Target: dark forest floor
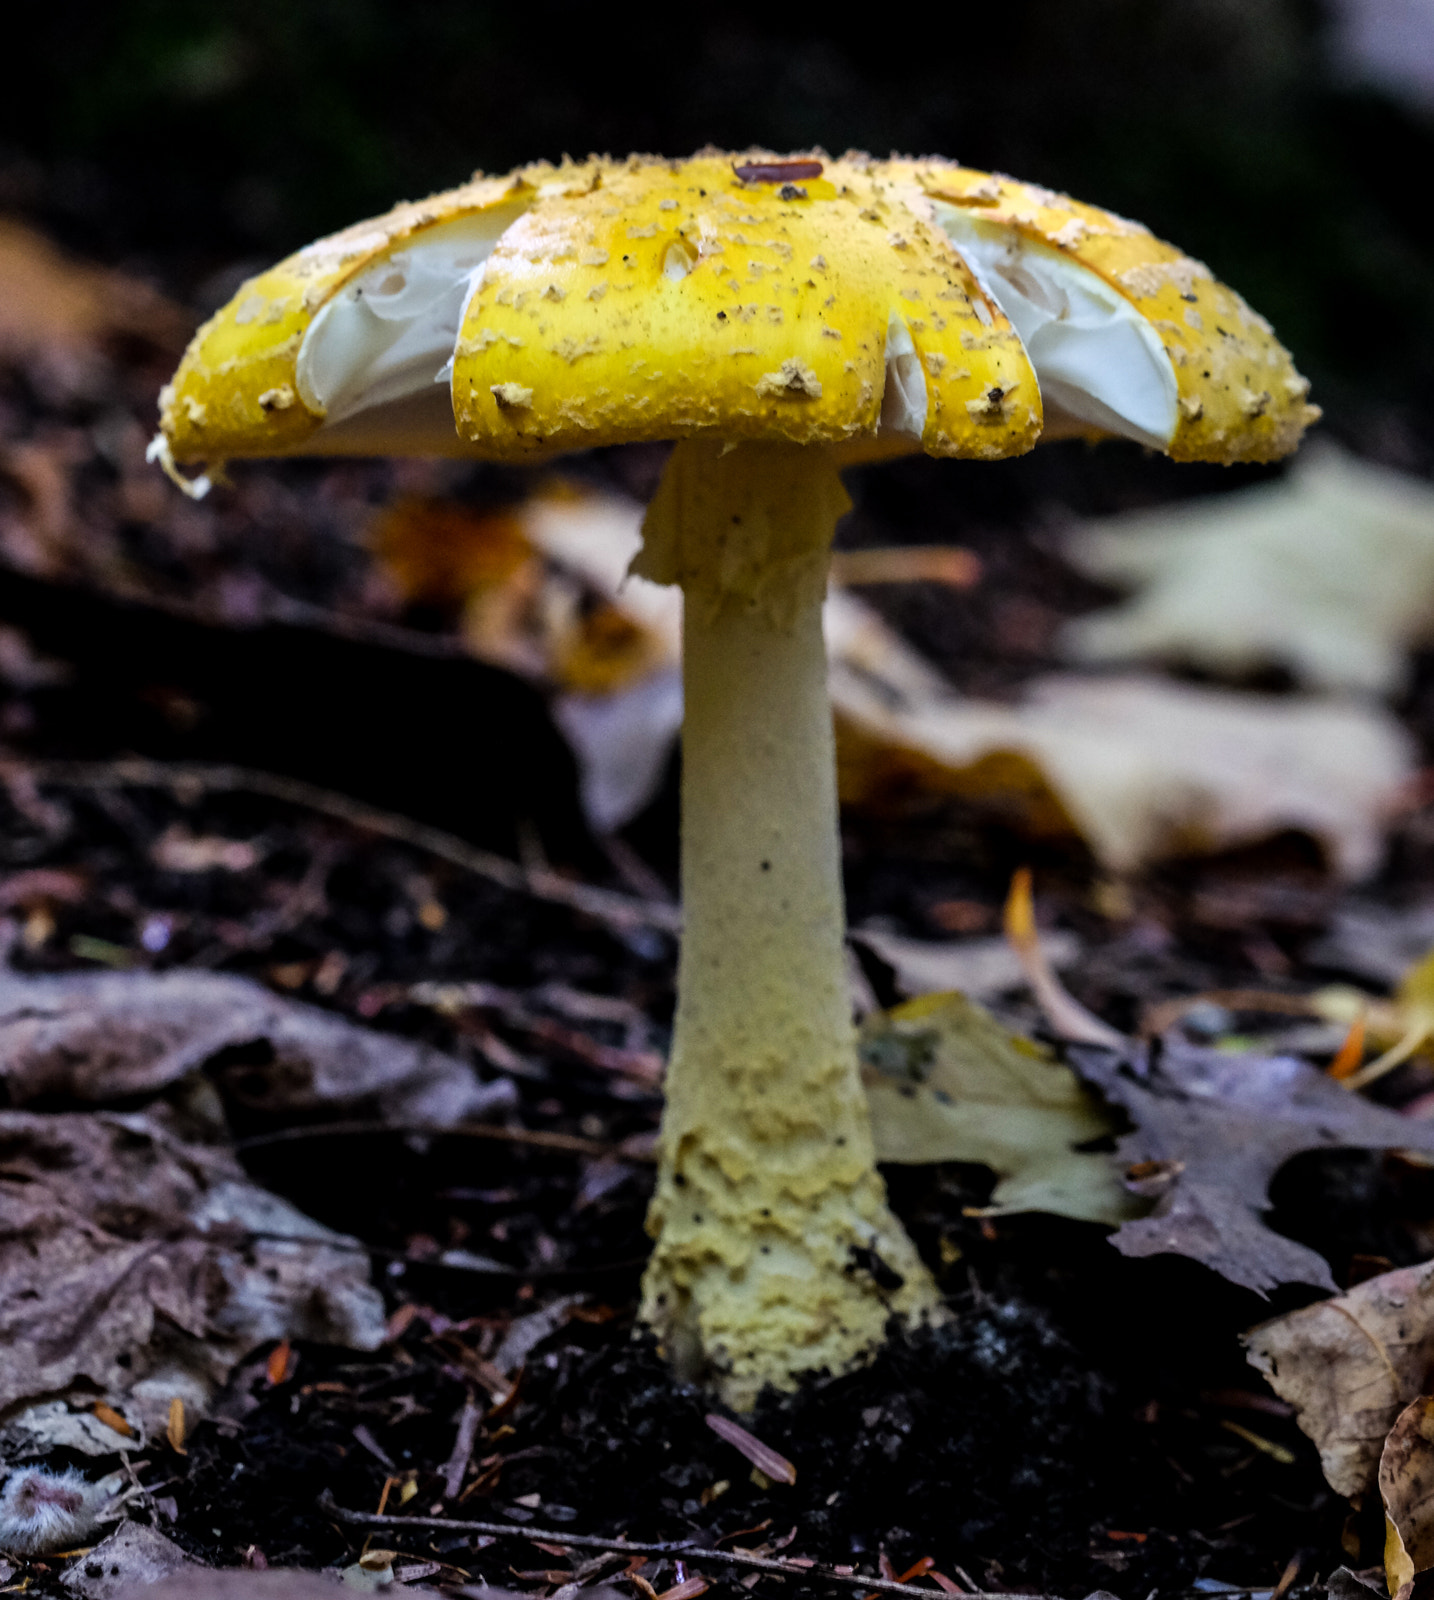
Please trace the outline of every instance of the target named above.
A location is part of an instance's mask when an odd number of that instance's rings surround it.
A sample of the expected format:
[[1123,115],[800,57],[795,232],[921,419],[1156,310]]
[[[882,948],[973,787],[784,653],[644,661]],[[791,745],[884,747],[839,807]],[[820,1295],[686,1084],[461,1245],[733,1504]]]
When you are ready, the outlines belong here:
[[[161,345],[75,377],[17,364],[0,375],[5,455],[0,620],[71,672],[55,683],[22,650],[0,684],[0,892],[14,964],[27,970],[195,965],[242,973],[371,1026],[426,1039],[518,1085],[509,1126],[578,1136],[599,1154],[388,1133],[265,1144],[275,1122],[245,1098],[242,1059],[212,1068],[250,1175],[366,1245],[393,1316],[391,1343],[374,1356],[302,1346],[276,1383],[261,1353],[237,1375],[223,1410],[163,1464],[172,1539],[207,1562],[330,1566],[353,1560],[364,1536],[318,1509],[321,1491],[350,1509],[448,1512],[525,1527],[744,1546],[900,1574],[925,1557],[963,1587],[1079,1596],[1106,1587],[1126,1600],[1228,1586],[1272,1588],[1298,1557],[1298,1583],[1380,1559],[1379,1507],[1355,1515],[1325,1486],[1314,1450],[1244,1362],[1238,1332],[1308,1294],[1265,1302],[1180,1259],[1126,1260],[1096,1228],[1047,1217],[973,1218],[992,1181],[980,1167],[902,1168],[888,1173],[893,1198],[957,1314],[944,1331],[896,1339],[872,1366],[763,1403],[747,1426],[797,1466],[795,1485],[769,1484],[705,1425],[705,1397],[676,1384],[633,1325],[650,1170],[639,1157],[661,1109],[650,1085],[611,1066],[613,1052],[662,1051],[671,1021],[675,942],[649,927],[622,932],[568,907],[506,890],[406,840],[282,799],[189,780],[121,782],[103,766],[132,753],[175,764],[228,761],[309,781],[613,889],[633,886],[578,818],[572,766],[534,689],[462,658],[441,616],[396,615],[375,602],[362,535],[373,510],[399,492],[439,493],[491,507],[524,492],[516,475],[478,468],[365,465],[241,470],[237,489],[192,508],[142,468],[142,407],[168,357]],[[1410,908],[1434,902],[1434,813],[1414,809],[1396,822],[1384,875],[1355,892],[1337,888],[1304,838],[1160,870],[1114,894],[1080,850],[1029,846],[951,806],[898,820],[845,820],[850,918],[930,939],[994,931],[1012,868],[1033,862],[1044,916],[1083,941],[1071,989],[1116,1026],[1135,1027],[1153,1003],[1225,988],[1290,989],[1370,973],[1332,935],[1353,904],[1397,932]],[[872,599],[964,689],[1001,695],[1051,665],[1054,628],[1102,597],[1061,563],[1051,536],[1063,517],[1140,505],[1238,480],[1065,445],[1026,462],[952,471],[921,461],[868,472],[844,543],[963,543],[983,558],[983,583],[968,596],[893,587]],[[1398,1159],[1340,1153],[1292,1162],[1275,1186],[1273,1224],[1327,1254],[1338,1280],[1424,1258],[1434,1184]],[[476,1366],[506,1328],[562,1296],[569,1314],[530,1354],[516,1396],[484,1418],[468,1492],[447,1503],[440,1482]],[[580,1560],[527,1540],[413,1532],[399,1546],[431,1583],[480,1580],[548,1594]],[[676,882],[673,780],[624,841],[669,886]],[[178,834],[250,845],[236,865],[199,873],[167,870],[158,841]],[[414,998],[414,984],[448,980],[491,984],[524,1004],[447,1013]],[[646,493],[661,457],[645,449],[573,462],[576,476]],[[1427,755],[1434,740],[1434,663],[1425,660],[1403,713]],[[66,453],[67,507],[43,533],[43,464]],[[478,1273],[435,1263],[452,1246],[474,1249],[497,1265]],[[638,1569],[658,1593],[681,1580],[672,1561]],[[48,1592],[65,1564],[37,1564],[33,1592]],[[874,958],[867,973],[883,1003],[897,994]],[[22,879],[56,873],[39,895]],[[1008,1016],[1039,1020],[1013,996]]]

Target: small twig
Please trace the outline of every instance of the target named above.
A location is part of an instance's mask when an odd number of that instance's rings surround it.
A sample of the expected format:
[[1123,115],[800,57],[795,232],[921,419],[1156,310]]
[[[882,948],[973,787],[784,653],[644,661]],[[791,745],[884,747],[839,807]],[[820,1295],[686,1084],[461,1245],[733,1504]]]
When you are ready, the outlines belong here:
[[633,1257],[618,1261],[567,1267],[513,1266],[456,1249],[431,1257],[415,1256],[403,1251],[376,1245],[343,1236],[301,1235],[246,1229],[241,1236],[248,1241],[297,1245],[370,1256],[428,1270],[443,1270],[488,1276],[509,1277],[530,1281],[550,1281],[568,1278],[584,1279],[611,1273],[634,1271],[646,1265],[646,1257]]
[[292,1127],[239,1139],[232,1146],[239,1151],[315,1139],[401,1134],[440,1138],[458,1137],[509,1143],[577,1155],[593,1159],[619,1159],[650,1164],[655,1160],[653,1154],[627,1150],[624,1146],[551,1131],[508,1128],[480,1123],[447,1125],[429,1123],[355,1120]]
[[238,766],[164,762],[139,758],[102,762],[18,759],[8,755],[0,765],[0,778],[8,773],[23,774],[36,782],[78,788],[148,788],[252,793],[292,804],[417,848],[511,891],[572,908],[616,928],[653,927],[670,933],[681,929],[680,909],[589,885],[573,883],[549,870],[527,868],[446,832],[297,779]]
[[1050,1027],[1060,1039],[1118,1050],[1129,1041],[1075,1000],[1057,977],[1040,942],[1032,896],[1030,868],[1021,867],[1014,873],[1004,911],[1004,931],[1024,970],[1030,988]]
[[459,1494],[466,1473],[483,1414],[470,1393],[465,1401],[460,1418],[453,1450],[443,1469],[445,1498],[452,1500]]
[[[868,1591],[903,1596],[929,1596],[933,1600],[948,1600],[943,1590],[853,1573],[841,1573],[829,1566],[757,1556],[747,1552],[700,1547],[690,1541],[633,1541],[523,1526],[427,1516],[398,1516],[353,1512],[336,1504],[330,1491],[324,1490],[318,1501],[320,1510],[342,1522],[369,1527],[402,1529],[417,1528],[547,1541],[576,1548],[653,1556],[681,1557],[684,1561],[721,1563],[780,1575],[785,1578],[836,1583]],[[978,1591],[981,1600],[1043,1600],[1038,1596],[1018,1596],[990,1591]]]

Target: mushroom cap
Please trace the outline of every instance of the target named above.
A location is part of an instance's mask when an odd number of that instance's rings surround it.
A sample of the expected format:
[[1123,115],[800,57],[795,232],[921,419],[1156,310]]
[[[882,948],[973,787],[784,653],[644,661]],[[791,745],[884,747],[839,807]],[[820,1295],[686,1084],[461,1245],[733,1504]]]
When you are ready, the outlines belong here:
[[300,453],[468,455],[510,461],[617,442],[702,436],[840,446],[851,455],[886,449],[989,459],[1024,453],[1045,433],[1127,434],[1183,460],[1271,460],[1289,452],[1318,412],[1304,401],[1308,388],[1265,322],[1203,267],[1132,222],[1043,189],[942,161],[705,152],[682,162],[648,157],[530,166],[413,203],[313,244],[251,281],[198,332],[161,401],[161,456],[179,462]]

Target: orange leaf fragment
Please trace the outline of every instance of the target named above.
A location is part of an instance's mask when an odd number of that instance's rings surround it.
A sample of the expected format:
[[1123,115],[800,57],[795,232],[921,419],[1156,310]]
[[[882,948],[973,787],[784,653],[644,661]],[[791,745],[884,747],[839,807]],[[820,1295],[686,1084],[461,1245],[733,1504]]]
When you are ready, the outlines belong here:
[[92,1408],[93,1415],[109,1428],[126,1437],[135,1437],[134,1430],[120,1413],[103,1401],[97,1401]]
[[1367,1020],[1366,1014],[1362,1011],[1353,1021],[1338,1051],[1327,1070],[1330,1077],[1341,1080],[1352,1076],[1363,1064]]
[[279,1343],[269,1355],[266,1366],[268,1380],[271,1385],[282,1384],[292,1373],[292,1352],[290,1344],[287,1338]]
[[187,1429],[185,1409],[183,1401],[179,1396],[173,1396],[169,1405],[166,1432],[167,1439],[172,1449],[180,1455],[188,1454],[185,1444]]
[[478,513],[457,502],[421,497],[402,497],[381,511],[370,533],[370,547],[406,600],[439,603],[462,602],[477,593],[506,584],[535,555],[518,519],[510,513]]

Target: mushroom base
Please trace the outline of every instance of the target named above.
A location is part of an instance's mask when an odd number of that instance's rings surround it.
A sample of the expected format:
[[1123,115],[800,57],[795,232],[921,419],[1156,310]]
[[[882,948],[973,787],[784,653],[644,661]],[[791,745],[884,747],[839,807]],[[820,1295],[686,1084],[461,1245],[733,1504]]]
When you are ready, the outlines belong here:
[[737,1409],[749,1408],[764,1385],[791,1389],[803,1372],[848,1368],[880,1344],[893,1314],[924,1320],[941,1314],[937,1288],[886,1203],[860,1084],[846,973],[833,736],[821,625],[825,564],[835,521],[848,504],[830,455],[817,449],[744,447],[726,454],[696,443],[678,446],[648,516],[641,571],[683,584],[686,597],[682,820],[685,927],[657,1190],[647,1224],[657,1243],[644,1280],[643,1312],[682,1377],[707,1382]]

